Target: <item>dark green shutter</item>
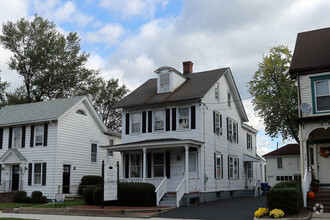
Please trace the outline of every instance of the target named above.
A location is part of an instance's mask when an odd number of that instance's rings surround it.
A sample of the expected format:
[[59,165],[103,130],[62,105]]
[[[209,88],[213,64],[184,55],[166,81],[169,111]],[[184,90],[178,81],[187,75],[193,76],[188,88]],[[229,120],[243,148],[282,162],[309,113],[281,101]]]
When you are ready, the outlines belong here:
[[129,178],[129,154],[125,154],[125,178]]
[[216,174],[217,168],[216,164],[217,166],[217,160],[216,162],[217,158],[216,157],[216,153],[214,153],[214,177],[216,180]]
[[11,126],[9,129],[9,134],[8,147],[9,149],[12,148],[12,137],[13,129]]
[[170,109],[166,109],[166,115],[165,113],[166,118],[165,116],[166,120],[165,119],[166,122],[166,131],[170,131]]
[[148,111],[148,133],[151,133],[152,131],[152,111]]
[[33,147],[34,145],[34,125],[31,125],[30,132],[30,147]]
[[47,146],[48,138],[48,124],[44,124],[44,141],[43,145],[46,146]]
[[166,151],[166,176],[169,180],[170,176],[170,151]]
[[28,168],[28,185],[31,186],[32,184],[32,163],[29,163]]
[[223,156],[221,153],[221,177],[223,180]]
[[[0,128],[0,149],[2,149],[3,145],[3,130],[4,129]],[[1,171],[0,174],[1,176]]]
[[176,131],[176,108],[172,108],[172,131]]
[[125,118],[125,134],[128,135],[129,133],[129,123],[130,125],[129,119],[130,115],[129,117],[129,113],[126,113]]
[[147,164],[146,162],[147,166],[147,178],[151,178],[152,170],[152,165],[151,161],[152,163],[151,159],[152,160],[151,156],[151,152],[147,152]]
[[46,163],[42,163],[42,186],[45,186],[46,184],[46,175],[47,171],[46,173],[47,169],[47,164]]
[[142,133],[146,133],[146,111],[143,111],[142,114]]
[[216,115],[214,114],[216,114],[213,110],[213,132],[216,133],[216,120],[215,122],[216,118]]
[[25,141],[26,131],[26,127],[24,126],[22,126],[22,132],[21,147],[24,148],[25,148]]
[[195,129],[196,127],[196,107],[195,106],[191,106],[191,129]]

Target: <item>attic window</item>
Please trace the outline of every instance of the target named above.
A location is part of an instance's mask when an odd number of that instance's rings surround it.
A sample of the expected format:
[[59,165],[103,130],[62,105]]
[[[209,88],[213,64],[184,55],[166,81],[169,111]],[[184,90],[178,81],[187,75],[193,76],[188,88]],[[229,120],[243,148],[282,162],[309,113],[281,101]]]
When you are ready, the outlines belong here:
[[159,80],[160,78],[159,85],[160,86],[159,89],[160,87],[159,91],[162,92],[169,92],[170,90],[170,78],[169,73],[164,73],[166,74],[161,74]]
[[78,114],[84,115],[87,116],[86,112],[84,110],[80,109],[79,109],[75,112]]

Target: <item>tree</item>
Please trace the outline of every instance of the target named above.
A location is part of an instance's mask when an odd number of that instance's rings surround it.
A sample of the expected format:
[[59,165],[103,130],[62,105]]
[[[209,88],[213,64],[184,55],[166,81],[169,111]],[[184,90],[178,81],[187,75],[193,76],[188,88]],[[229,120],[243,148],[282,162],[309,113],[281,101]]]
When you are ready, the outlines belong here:
[[6,98],[5,91],[9,85],[9,83],[7,82],[2,82],[1,77],[0,75],[0,108],[1,108],[5,105],[6,101],[5,96]]
[[277,137],[279,133],[282,135],[283,141],[291,137],[295,139],[299,144],[298,127],[294,120],[294,119],[298,117],[298,111],[297,107],[298,103],[297,92],[297,87],[294,81],[289,78],[289,68],[292,56],[291,52],[287,46],[280,45],[271,48],[268,55],[262,57],[262,62],[258,63],[259,68],[255,73],[252,80],[248,84],[249,93],[254,97],[252,101],[256,114],[261,117],[264,121],[266,134],[270,135],[270,137]]
[[14,23],[10,22],[3,24],[2,31],[2,35],[0,35],[0,42],[5,48],[10,50],[13,54],[8,63],[10,69],[15,70],[23,77],[26,94],[27,102],[39,101],[59,98],[91,93],[90,89],[94,88],[93,84],[100,80],[99,74],[99,70],[90,70],[85,67],[89,54],[80,51],[80,40],[77,34],[71,32],[66,36],[58,32],[54,23],[35,15],[34,20],[30,22],[23,18]]
[[112,106],[121,99],[129,92],[128,88],[124,85],[120,86],[119,85],[118,79],[113,79],[105,81],[103,79],[97,87],[97,91],[93,94],[92,94],[90,98],[92,102],[94,107],[100,115],[104,123],[108,129],[114,130],[118,130],[121,126],[121,111],[117,109],[112,109]]

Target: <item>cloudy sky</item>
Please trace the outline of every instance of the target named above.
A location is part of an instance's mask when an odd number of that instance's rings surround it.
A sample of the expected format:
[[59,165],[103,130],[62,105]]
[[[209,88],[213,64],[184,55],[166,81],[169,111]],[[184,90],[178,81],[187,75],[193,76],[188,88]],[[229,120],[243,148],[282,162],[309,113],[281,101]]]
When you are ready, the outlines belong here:
[[[60,0],[0,0],[0,23],[17,20],[22,17],[32,20],[35,13],[54,22],[61,33],[77,32],[81,39],[82,50],[90,53],[89,68],[101,69],[103,75],[106,79],[117,78],[132,90],[151,77],[155,77],[154,70],[162,66],[171,66],[181,71],[183,61],[192,61],[194,65],[194,72],[225,67],[231,68],[252,126],[259,130],[257,147],[260,156],[276,148],[277,141],[280,147],[286,144],[280,139],[271,139],[265,135],[262,120],[254,115],[250,97],[246,85],[256,70],[263,54],[267,53],[272,46],[283,44],[293,50],[297,33],[330,26],[330,0],[275,0],[271,1],[259,0],[209,0],[205,1],[195,0],[74,0],[70,1]],[[8,70],[7,61],[11,54],[7,51],[0,47],[0,67],[2,79],[11,82],[11,88],[19,87],[22,83],[16,72]]]

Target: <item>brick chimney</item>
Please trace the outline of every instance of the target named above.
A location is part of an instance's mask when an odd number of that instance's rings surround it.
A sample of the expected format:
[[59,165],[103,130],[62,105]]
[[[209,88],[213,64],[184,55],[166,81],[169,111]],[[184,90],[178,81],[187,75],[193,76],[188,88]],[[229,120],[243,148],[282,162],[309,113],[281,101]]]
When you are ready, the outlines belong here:
[[193,63],[190,61],[186,61],[184,62],[183,63],[183,74],[188,74],[193,72]]

